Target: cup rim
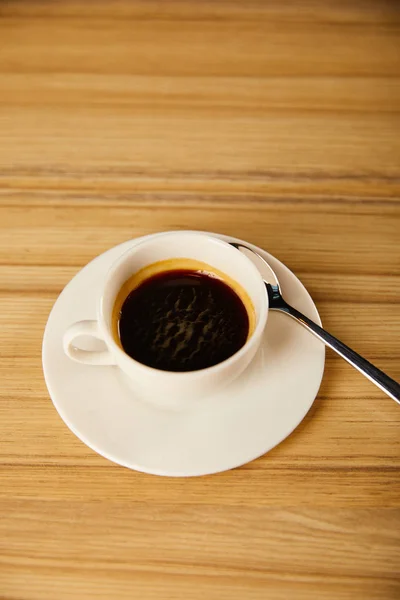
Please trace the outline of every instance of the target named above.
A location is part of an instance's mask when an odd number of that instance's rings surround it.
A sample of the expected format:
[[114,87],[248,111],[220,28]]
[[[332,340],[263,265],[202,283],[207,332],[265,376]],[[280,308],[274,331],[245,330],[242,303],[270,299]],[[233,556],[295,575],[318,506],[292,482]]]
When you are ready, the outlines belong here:
[[103,286],[98,308],[98,321],[103,331],[103,335],[107,346],[113,354],[118,354],[123,360],[127,360],[133,365],[144,373],[155,376],[161,376],[171,378],[182,379],[215,373],[223,366],[227,367],[234,362],[238,360],[253,347],[264,330],[268,318],[269,308],[269,302],[267,290],[262,295],[262,305],[258,322],[251,336],[240,349],[226,359],[212,366],[201,369],[189,371],[169,371],[155,368],[144,364],[128,355],[115,341],[105,321],[104,308],[103,303],[105,290],[110,280],[117,269],[125,259],[136,251],[140,247],[157,238],[183,235],[200,236],[218,244],[225,248],[230,248],[246,261],[247,265],[260,280],[261,285],[264,286],[262,277],[256,266],[243,254],[231,247],[228,242],[207,233],[187,230],[178,230],[154,234],[151,238],[143,239],[133,246],[122,253],[113,263],[107,273]]

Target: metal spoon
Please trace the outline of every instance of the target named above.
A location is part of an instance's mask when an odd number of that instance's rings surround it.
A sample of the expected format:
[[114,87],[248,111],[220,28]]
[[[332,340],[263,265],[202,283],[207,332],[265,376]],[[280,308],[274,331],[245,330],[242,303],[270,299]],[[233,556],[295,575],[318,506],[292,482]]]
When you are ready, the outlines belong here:
[[[257,252],[247,246],[240,243],[230,242],[230,244],[251,259],[257,257],[263,262],[263,270],[262,274],[269,298],[269,309],[283,312],[293,318],[343,358],[389,396],[400,404],[400,385],[386,374],[322,328],[310,319],[294,308],[287,303],[282,296],[279,281],[274,271],[263,257]],[[247,255],[249,252],[254,256],[251,258]]]

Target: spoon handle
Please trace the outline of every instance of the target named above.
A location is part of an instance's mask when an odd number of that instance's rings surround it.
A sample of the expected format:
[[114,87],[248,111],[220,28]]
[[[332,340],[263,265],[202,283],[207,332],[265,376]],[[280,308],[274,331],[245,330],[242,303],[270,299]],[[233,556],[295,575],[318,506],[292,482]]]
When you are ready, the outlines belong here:
[[355,368],[393,399],[400,404],[400,385],[382,371],[332,335],[326,331],[310,319],[297,310],[281,300],[279,304],[275,306],[271,306],[271,309],[275,309],[286,313],[301,324],[329,347],[337,353]]

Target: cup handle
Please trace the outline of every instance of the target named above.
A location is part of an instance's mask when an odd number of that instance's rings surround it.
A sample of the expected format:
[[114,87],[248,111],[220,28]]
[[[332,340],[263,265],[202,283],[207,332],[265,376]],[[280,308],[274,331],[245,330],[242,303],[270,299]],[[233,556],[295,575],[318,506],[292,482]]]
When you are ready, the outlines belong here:
[[93,351],[81,349],[74,344],[74,340],[81,335],[85,335],[93,337],[99,340],[104,341],[99,329],[97,321],[93,320],[86,320],[77,322],[70,326],[65,333],[63,339],[63,345],[66,355],[73,360],[80,363],[94,365],[112,365],[117,364],[109,350]]

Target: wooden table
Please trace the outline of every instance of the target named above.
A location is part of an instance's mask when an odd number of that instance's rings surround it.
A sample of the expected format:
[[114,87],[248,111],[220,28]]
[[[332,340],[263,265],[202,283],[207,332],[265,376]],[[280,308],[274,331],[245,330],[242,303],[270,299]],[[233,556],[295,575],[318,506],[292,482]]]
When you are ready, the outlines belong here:
[[292,436],[264,457],[237,470],[199,479],[169,479],[143,475],[112,464],[87,448],[66,427],[54,409],[44,383],[41,365],[41,339],[48,314],[59,292],[83,265],[111,246],[144,233],[193,227],[236,235],[264,247],[287,264],[303,280],[316,301],[325,326],[394,377],[400,378],[399,317],[400,48],[398,3],[369,0],[249,1],[170,1],[26,2],[9,0],[0,4],[0,344],[1,358],[0,600],[66,600],[107,599],[179,600],[394,599],[400,595],[400,407],[337,357],[328,352],[323,383],[313,410]]

